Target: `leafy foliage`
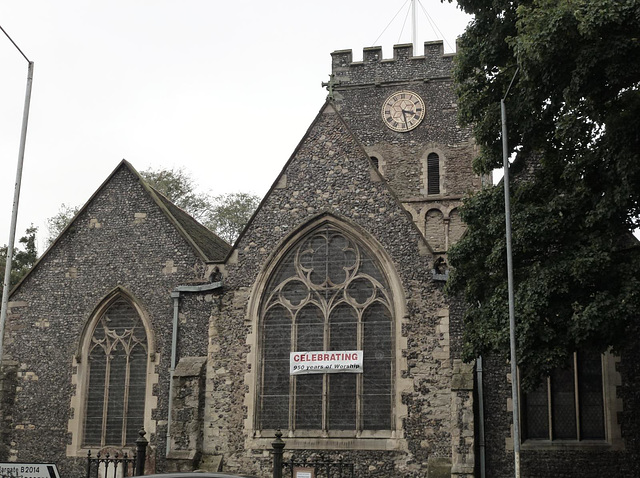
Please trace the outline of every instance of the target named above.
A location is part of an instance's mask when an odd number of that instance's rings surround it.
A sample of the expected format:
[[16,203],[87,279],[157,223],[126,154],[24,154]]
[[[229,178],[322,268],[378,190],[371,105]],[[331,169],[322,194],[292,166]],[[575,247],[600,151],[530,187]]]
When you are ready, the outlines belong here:
[[[630,341],[629,326],[637,317],[640,304],[640,249],[630,232],[640,224],[640,5],[638,0],[458,0],[459,6],[476,17],[462,37],[456,67],[461,123],[472,125],[481,151],[473,166],[478,173],[486,173],[502,164],[500,129],[500,101],[514,78],[507,100],[509,143],[516,155],[512,170],[512,221],[518,360],[525,384],[534,385],[538,379],[565,362],[576,348],[603,351],[610,346],[621,349]],[[467,233],[451,252],[450,261],[454,269],[449,289],[464,293],[470,305],[466,318],[466,358],[490,352],[508,353],[508,323],[503,193],[502,186],[482,191],[466,201],[461,213],[468,226]]]
[[206,225],[229,243],[233,243],[249,220],[260,203],[260,197],[251,194],[239,192],[216,196],[213,199],[213,203],[209,216],[208,214]]
[[260,202],[260,198],[252,194],[239,192],[214,196],[204,193],[196,193],[197,185],[188,173],[181,169],[166,169],[154,170],[150,169],[140,172],[144,179],[178,206],[187,212],[226,241],[232,243],[243,229]]
[[145,170],[140,173],[143,178],[151,185],[179,207],[187,212],[197,220],[202,221],[206,218],[211,208],[211,197],[207,194],[196,192],[197,185],[190,175],[183,168],[173,169],[160,169],[156,170],[150,169]]
[[[25,235],[20,238],[19,241],[23,248],[15,247],[13,251],[10,279],[9,284],[11,289],[23,278],[35,263],[37,259],[37,253],[36,238],[37,228],[32,225],[25,231]],[[4,283],[4,276],[6,268],[8,246],[6,245],[0,248],[0,272],[2,275],[2,283],[0,283],[0,294],[2,294]]]
[[68,206],[63,203],[55,215],[47,219],[47,226],[48,232],[47,245],[51,245],[70,222],[80,209],[78,206]]

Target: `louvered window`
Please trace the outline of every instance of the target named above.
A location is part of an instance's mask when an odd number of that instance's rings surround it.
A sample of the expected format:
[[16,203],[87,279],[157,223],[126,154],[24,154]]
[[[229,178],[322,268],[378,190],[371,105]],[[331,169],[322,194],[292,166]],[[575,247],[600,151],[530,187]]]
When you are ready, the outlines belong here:
[[430,153],[427,158],[427,194],[440,194],[440,159],[437,153]]
[[536,391],[524,394],[523,415],[523,435],[526,440],[605,440],[602,358],[599,354],[578,352],[574,356],[567,368],[555,371]]
[[88,354],[88,388],[86,410],[84,425],[84,446],[118,446],[133,445],[144,422],[144,413],[147,367],[147,340],[144,327],[140,317],[133,305],[123,298],[119,298],[108,307],[97,323],[92,336]]
[[[259,393],[258,429],[317,430],[385,430],[391,429],[393,352],[393,322],[389,287],[379,265],[365,247],[332,226],[324,226],[305,237],[287,253],[274,272],[263,296],[260,312],[262,378]],[[298,375],[289,375],[289,357],[291,351],[324,351],[363,350],[363,374],[342,373]]]

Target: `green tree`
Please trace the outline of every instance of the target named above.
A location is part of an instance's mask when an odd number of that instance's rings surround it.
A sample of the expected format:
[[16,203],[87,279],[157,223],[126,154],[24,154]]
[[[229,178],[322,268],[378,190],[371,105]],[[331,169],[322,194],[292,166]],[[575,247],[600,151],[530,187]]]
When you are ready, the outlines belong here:
[[[25,231],[25,235],[20,238],[18,243],[23,246],[14,248],[13,253],[10,280],[10,289],[20,281],[34,265],[37,259],[37,252],[36,239],[37,227],[32,225]],[[2,275],[2,283],[0,283],[0,294],[2,294],[4,283],[4,276],[6,268],[7,254],[8,248],[5,244],[0,250],[0,272]]]
[[204,225],[228,242],[232,243],[243,229],[260,202],[260,198],[254,194],[240,192],[214,196],[204,193],[196,193],[197,185],[190,175],[182,169],[163,169],[153,170],[149,169],[141,172],[144,179],[157,190]]
[[239,192],[221,195],[213,197],[213,204],[205,224],[218,235],[229,243],[233,243],[245,226],[260,203],[260,197],[252,194]]
[[48,231],[47,246],[51,245],[60,234],[71,221],[75,215],[76,215],[80,208],[79,206],[68,206],[63,203],[55,215],[47,219],[47,227]]
[[[481,151],[473,166],[478,173],[486,173],[502,164],[500,129],[500,102],[513,78],[513,85],[507,98],[509,142],[513,154],[512,215],[518,360],[524,384],[531,386],[552,369],[563,365],[575,349],[603,351],[611,346],[620,350],[638,338],[630,332],[640,309],[640,250],[631,233],[640,223],[640,3],[636,0],[457,0],[461,8],[475,17],[461,38],[456,67],[461,123],[472,126]],[[461,212],[469,228],[466,235],[449,254],[453,271],[448,290],[464,294],[469,304],[466,316],[465,353],[467,358],[490,352],[508,353],[508,324],[503,193],[502,186],[486,189],[467,200]]]
[[205,193],[200,193],[196,191],[197,185],[189,173],[182,168],[162,169],[150,169],[139,172],[145,181],[169,199],[179,207],[201,222],[205,220],[211,209],[212,205],[211,197]]

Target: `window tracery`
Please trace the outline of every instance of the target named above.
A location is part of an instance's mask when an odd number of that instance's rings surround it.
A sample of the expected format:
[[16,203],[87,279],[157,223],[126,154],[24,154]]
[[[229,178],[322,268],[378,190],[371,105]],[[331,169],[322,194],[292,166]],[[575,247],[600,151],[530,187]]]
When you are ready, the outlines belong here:
[[144,422],[144,418],[148,349],[146,332],[140,316],[132,304],[120,296],[108,307],[95,324],[88,349],[87,396],[84,423],[83,446],[118,446],[133,445]]
[[[260,322],[262,341],[258,429],[320,430],[390,430],[392,421],[393,328],[392,303],[387,281],[373,255],[361,244],[331,225],[324,225],[301,240],[287,253],[274,272],[264,292],[260,310]],[[336,373],[289,376],[289,352],[294,351],[316,351],[321,350],[363,350],[363,374]]]

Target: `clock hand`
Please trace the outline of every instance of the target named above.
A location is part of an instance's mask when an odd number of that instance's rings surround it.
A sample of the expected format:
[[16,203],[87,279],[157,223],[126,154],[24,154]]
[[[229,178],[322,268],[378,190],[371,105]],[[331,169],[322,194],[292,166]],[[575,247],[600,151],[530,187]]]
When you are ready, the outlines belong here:
[[406,111],[403,109],[401,109],[404,120],[406,128],[407,130],[408,128],[408,124],[406,116]]

